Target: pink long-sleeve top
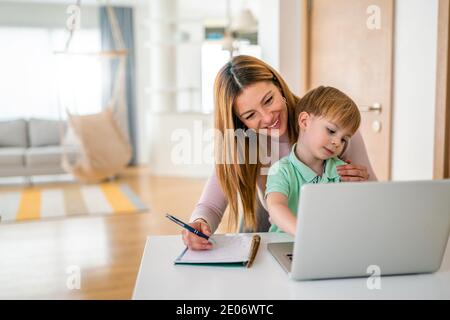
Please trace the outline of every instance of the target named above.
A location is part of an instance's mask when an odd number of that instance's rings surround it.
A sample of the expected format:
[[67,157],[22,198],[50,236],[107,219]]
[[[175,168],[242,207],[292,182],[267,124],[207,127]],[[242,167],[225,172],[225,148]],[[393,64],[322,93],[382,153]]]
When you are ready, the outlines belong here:
[[[199,201],[195,207],[190,220],[191,221],[201,218],[207,222],[211,228],[211,232],[215,232],[220,223],[226,209],[228,202],[221,188],[216,176],[215,171],[212,174],[206,183]],[[377,179],[369,160],[364,142],[359,131],[358,130],[351,139],[347,148],[342,158],[351,160],[353,164],[363,165],[367,168],[370,181],[376,181]],[[280,158],[287,156],[290,152],[292,147],[288,140],[284,140],[280,139],[279,144],[279,150]],[[265,186],[262,179],[258,179],[257,188],[258,199],[267,211],[267,207],[264,197]]]

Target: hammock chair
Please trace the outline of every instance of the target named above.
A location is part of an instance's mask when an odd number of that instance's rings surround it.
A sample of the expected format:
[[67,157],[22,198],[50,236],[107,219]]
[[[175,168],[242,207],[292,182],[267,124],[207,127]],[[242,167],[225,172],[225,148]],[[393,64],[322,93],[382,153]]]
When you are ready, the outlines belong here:
[[108,6],[107,14],[112,33],[115,50],[90,53],[75,53],[68,50],[73,34],[72,30],[66,45],[65,51],[60,53],[67,54],[94,55],[102,58],[118,60],[117,69],[115,73],[112,95],[108,104],[100,113],[85,115],[79,115],[72,112],[66,107],[64,108],[67,115],[67,134],[72,133],[75,137],[79,151],[74,159],[73,155],[69,156],[65,148],[67,137],[62,130],[62,142],[63,148],[61,164],[64,170],[72,175],[78,180],[89,183],[99,182],[115,176],[127,166],[132,156],[132,149],[128,139],[127,130],[122,129],[116,117],[120,115],[126,115],[126,72],[127,54],[121,32],[113,8]]

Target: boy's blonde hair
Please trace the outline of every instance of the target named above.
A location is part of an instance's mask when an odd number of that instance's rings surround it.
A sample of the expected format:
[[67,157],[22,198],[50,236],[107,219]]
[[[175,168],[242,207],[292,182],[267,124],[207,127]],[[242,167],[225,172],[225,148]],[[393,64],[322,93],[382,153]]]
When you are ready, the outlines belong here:
[[295,119],[298,119],[299,114],[302,112],[306,112],[315,116],[327,118],[334,122],[342,128],[348,129],[352,135],[356,132],[359,127],[361,120],[359,109],[353,100],[344,93],[333,87],[327,87],[321,86],[310,91],[301,98],[296,106],[295,113]]

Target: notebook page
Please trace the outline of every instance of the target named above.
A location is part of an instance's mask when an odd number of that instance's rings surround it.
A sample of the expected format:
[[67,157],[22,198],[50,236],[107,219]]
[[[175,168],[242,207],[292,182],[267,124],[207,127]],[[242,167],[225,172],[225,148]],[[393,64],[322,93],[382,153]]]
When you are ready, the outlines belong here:
[[187,250],[176,262],[191,263],[216,263],[239,262],[247,261],[249,256],[252,240],[252,235],[215,235],[211,237],[215,242],[211,250]]

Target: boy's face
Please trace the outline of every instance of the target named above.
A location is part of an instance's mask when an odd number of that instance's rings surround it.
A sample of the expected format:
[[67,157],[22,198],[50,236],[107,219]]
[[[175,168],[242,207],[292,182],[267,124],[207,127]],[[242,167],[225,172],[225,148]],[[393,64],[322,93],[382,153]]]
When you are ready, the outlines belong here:
[[339,127],[336,123],[329,119],[312,115],[305,112],[300,113],[298,120],[300,128],[300,133],[298,141],[302,146],[307,148],[315,158],[325,160],[333,157],[340,156],[344,149],[344,148],[351,136],[351,133],[348,129]]

